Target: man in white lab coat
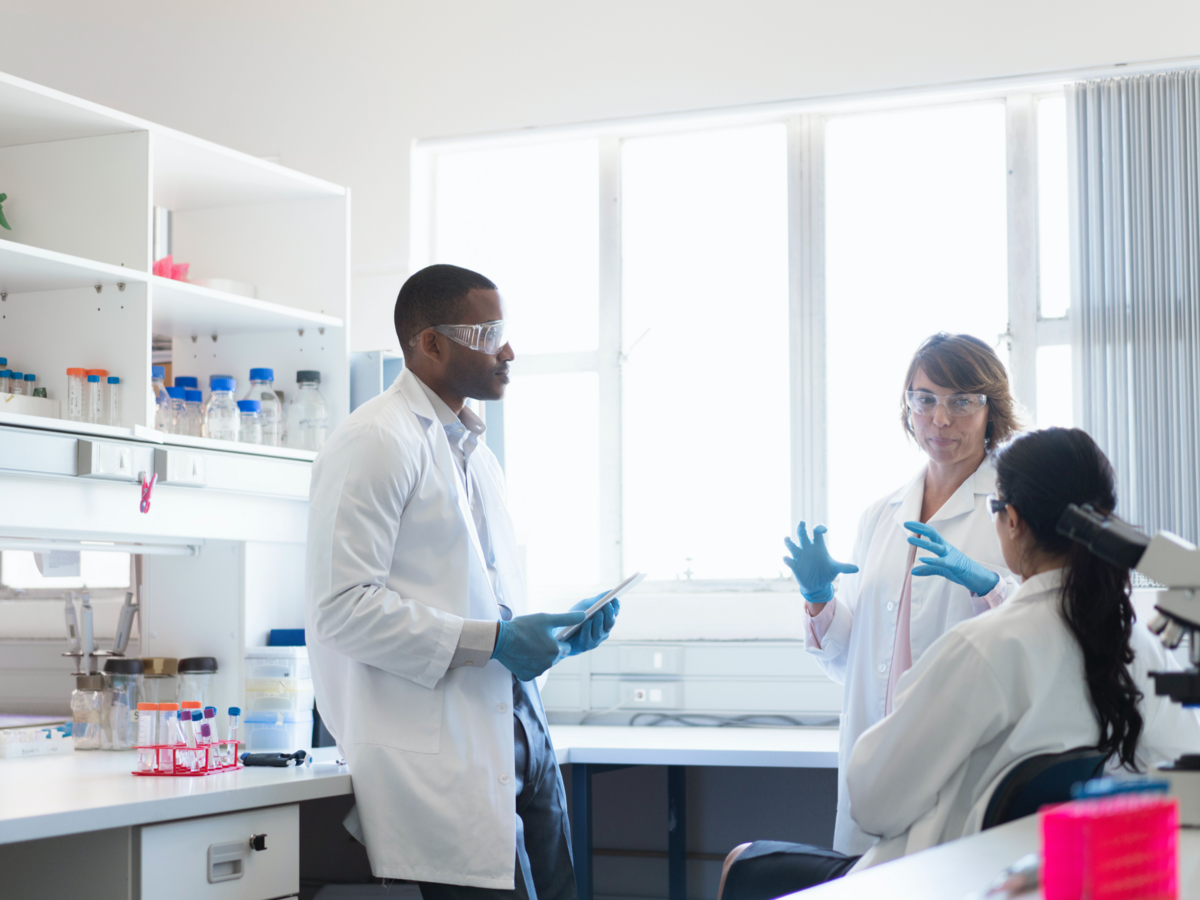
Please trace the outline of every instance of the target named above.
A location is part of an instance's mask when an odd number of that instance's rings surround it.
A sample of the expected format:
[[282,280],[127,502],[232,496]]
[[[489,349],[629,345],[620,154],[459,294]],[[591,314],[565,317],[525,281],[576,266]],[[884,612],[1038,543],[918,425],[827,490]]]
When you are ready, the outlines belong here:
[[314,464],[309,512],[306,625],[318,706],[352,773],[357,805],[346,826],[365,842],[375,876],[418,881],[426,900],[496,897],[574,900],[575,893],[565,795],[534,678],[565,657],[597,647],[613,626],[618,605],[614,600],[565,643],[555,636],[564,627],[583,622],[588,600],[569,613],[525,615],[524,586],[499,463],[480,439],[486,428],[464,401],[502,399],[513,354],[504,337],[502,302],[493,282],[467,269],[437,264],[413,274],[400,291],[394,316],[406,367],[390,388],[355,411],[335,430]]

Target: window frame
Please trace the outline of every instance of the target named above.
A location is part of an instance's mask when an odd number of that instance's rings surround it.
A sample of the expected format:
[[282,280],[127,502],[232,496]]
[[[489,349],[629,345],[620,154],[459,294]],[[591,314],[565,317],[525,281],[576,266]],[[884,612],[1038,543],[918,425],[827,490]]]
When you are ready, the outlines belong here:
[[[599,141],[598,165],[599,267],[599,335],[597,351],[522,355],[513,367],[521,375],[597,372],[600,385],[600,518],[598,558],[601,583],[616,583],[625,575],[622,551],[622,477],[623,455],[621,398],[622,336],[622,236],[621,145],[626,138],[694,132],[771,123],[784,123],[787,132],[788,296],[790,399],[790,506],[792,521],[825,521],[827,509],[828,442],[806,437],[826,433],[826,396],[824,128],[827,121],[839,116],[998,100],[1006,106],[1008,330],[995,339],[1008,341],[1011,385],[1028,410],[1031,424],[1036,421],[1037,348],[1072,343],[1071,317],[1042,318],[1039,311],[1039,241],[1037,100],[1063,93],[1068,79],[1022,79],[986,87],[969,85],[826,100],[761,105],[706,113],[684,113],[566,127],[547,127],[491,135],[415,141],[411,159],[410,271],[437,261],[436,182],[439,155],[457,151],[586,138]],[[657,584],[660,591],[762,592],[763,579],[722,580],[719,587],[699,582]],[[503,417],[502,403],[488,403],[487,417]],[[1068,176],[1073,179],[1073,164],[1068,160]]]

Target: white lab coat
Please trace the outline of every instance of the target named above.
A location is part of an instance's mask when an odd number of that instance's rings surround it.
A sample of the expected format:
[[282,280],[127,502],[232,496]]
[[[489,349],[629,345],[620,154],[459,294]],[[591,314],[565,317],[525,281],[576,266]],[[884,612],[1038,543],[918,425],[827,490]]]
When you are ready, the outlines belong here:
[[[852,814],[862,828],[883,838],[855,868],[866,867],[977,832],[994,789],[1014,765],[1031,756],[1097,744],[1099,731],[1085,681],[1082,653],[1060,612],[1061,569],[1030,578],[1003,605],[949,631],[901,678],[893,714],[863,734],[854,749],[848,771]],[[1139,707],[1145,721],[1137,752],[1139,766],[1200,751],[1200,714],[1158,696],[1148,672],[1180,668],[1142,624],[1135,624],[1131,641],[1135,656],[1131,674],[1144,696]]]
[[512,682],[510,673],[493,659],[483,668],[449,667],[465,618],[499,620],[496,591],[517,616],[525,610],[525,596],[512,526],[503,499],[503,475],[493,454],[482,444],[469,456],[469,466],[481,493],[497,572],[494,592],[448,439],[417,379],[406,369],[386,392],[360,407],[334,431],[314,464],[309,508],[306,627],[318,707],[353,776],[359,824],[375,876],[505,889],[514,888],[515,816]]
[[[885,702],[909,547],[903,522],[920,520],[925,474],[924,467],[910,484],[872,504],[861,517],[853,558],[860,572],[840,576],[833,616],[818,648],[806,630],[806,647],[830,677],[844,685],[839,742],[838,804],[833,848],[850,855],[864,854],[876,840],[858,828],[849,813],[846,773],[853,746],[863,732],[884,717]],[[996,588],[1003,593],[1016,592],[1016,581],[1005,567],[986,502],[987,495],[995,491],[995,468],[988,457],[929,520],[947,541],[975,561],[1000,575],[1002,582]],[[929,647],[949,629],[989,608],[982,598],[972,598],[968,589],[939,576],[913,577],[911,592],[910,641],[914,666]]]

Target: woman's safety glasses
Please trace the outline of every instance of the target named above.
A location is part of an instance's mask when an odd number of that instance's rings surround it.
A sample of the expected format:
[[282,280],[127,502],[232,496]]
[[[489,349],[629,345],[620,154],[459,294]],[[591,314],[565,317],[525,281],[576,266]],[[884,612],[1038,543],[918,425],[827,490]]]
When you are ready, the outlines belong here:
[[[506,330],[504,320],[495,320],[489,322],[473,325],[442,325],[432,326],[432,329],[469,348],[490,355],[495,355],[506,343]],[[409,341],[410,346],[416,346],[420,337],[419,333]]]
[[987,495],[987,502],[991,518],[994,522],[998,515],[1009,506],[1007,502],[1000,499],[995,494]]
[[925,391],[916,390],[906,392],[907,407],[916,415],[927,416],[933,415],[939,405],[943,406],[950,417],[963,417],[973,415],[985,407],[988,399],[986,394],[969,393],[960,393],[944,396]]

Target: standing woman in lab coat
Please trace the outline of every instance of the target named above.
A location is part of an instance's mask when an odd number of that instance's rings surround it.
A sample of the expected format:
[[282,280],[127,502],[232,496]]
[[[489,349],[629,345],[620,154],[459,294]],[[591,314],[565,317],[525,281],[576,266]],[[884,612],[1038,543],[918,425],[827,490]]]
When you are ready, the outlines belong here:
[[[875,839],[861,831],[850,815],[845,771],[857,737],[891,711],[897,681],[939,637],[955,625],[997,605],[1017,587],[1002,558],[985,500],[996,488],[991,452],[1019,428],[1004,366],[989,345],[972,336],[939,333],[923,341],[910,362],[900,395],[901,424],[929,459],[909,484],[873,503],[861,517],[852,564],[835,563],[825,547],[823,526],[817,526],[810,541],[804,521],[798,526],[798,543],[786,540],[790,555],[785,561],[794,572],[805,600],[805,645],[829,676],[844,686],[840,734],[837,815],[833,849],[852,856],[866,852]],[[841,574],[836,594],[833,581]]]

